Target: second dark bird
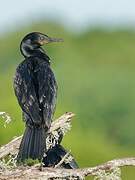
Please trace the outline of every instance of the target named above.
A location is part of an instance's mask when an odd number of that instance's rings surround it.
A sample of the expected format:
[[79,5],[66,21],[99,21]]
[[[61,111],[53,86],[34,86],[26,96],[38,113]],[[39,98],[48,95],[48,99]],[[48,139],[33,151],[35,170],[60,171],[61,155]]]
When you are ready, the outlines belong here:
[[23,161],[28,158],[41,160],[46,149],[46,138],[47,132],[51,124],[53,115],[55,110],[56,101],[57,93],[57,85],[54,74],[50,66],[50,59],[42,48],[41,46],[48,43],[53,42],[58,42],[62,41],[61,39],[51,38],[46,35],[37,32],[33,32],[25,36],[21,43],[20,48],[22,54],[25,58],[23,62],[20,63],[16,70],[14,81],[14,90],[23,114],[23,118],[26,124],[26,128],[24,134],[20,147],[18,155],[18,161]]

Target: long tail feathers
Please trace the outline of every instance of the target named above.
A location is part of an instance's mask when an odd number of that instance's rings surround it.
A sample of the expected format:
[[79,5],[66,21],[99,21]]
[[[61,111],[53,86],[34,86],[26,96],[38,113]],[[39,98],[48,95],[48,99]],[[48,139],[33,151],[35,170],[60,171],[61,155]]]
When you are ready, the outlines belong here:
[[36,159],[41,160],[46,149],[46,136],[45,129],[43,128],[38,128],[34,127],[30,128],[31,127],[26,127],[26,128],[22,141],[20,145],[20,147],[18,155],[18,161],[21,162],[25,161],[25,159]]
[[[38,159],[39,161],[43,160],[42,161],[45,167],[55,167],[55,165],[57,165],[67,153],[67,152],[60,144],[56,144],[53,148],[49,149],[47,152],[46,151],[46,132],[44,128],[28,127],[26,127],[20,146],[17,160],[19,161],[17,162],[25,162],[26,159],[34,159],[32,160]],[[63,162],[61,165],[62,168],[70,169],[74,169],[78,168],[78,166],[75,160],[71,154],[70,155],[71,158],[70,158],[69,162]],[[44,158],[44,153],[45,151],[46,153],[46,155]]]

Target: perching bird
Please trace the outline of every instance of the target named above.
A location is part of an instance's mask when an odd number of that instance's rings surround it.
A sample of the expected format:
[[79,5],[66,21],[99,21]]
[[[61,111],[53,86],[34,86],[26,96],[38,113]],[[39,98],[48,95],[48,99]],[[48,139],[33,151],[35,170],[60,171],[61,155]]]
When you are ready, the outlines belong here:
[[57,93],[57,84],[53,73],[50,66],[50,59],[47,55],[45,51],[41,47],[42,45],[47,44],[51,42],[59,42],[63,40],[61,39],[51,38],[44,34],[38,32],[34,32],[25,36],[22,41],[20,45],[20,49],[22,54],[26,59],[17,67],[16,72],[14,79],[14,88],[15,94],[18,100],[18,102],[22,110],[23,114],[23,118],[26,124],[26,128],[20,147],[18,155],[18,161],[24,161],[29,158],[32,159],[36,159],[41,160],[46,149],[46,138],[47,132],[50,127],[55,109]]

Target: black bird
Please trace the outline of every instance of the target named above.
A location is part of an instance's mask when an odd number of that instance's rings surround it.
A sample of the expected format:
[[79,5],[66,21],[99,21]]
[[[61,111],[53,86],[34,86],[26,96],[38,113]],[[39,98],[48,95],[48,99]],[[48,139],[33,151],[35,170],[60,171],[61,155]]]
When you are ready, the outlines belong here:
[[22,162],[29,158],[32,159],[36,159],[41,160],[43,156],[44,152],[46,152],[46,138],[47,132],[50,127],[55,109],[57,93],[57,84],[53,73],[50,66],[50,59],[47,55],[45,51],[41,47],[42,45],[47,44],[51,42],[59,42],[63,40],[61,39],[51,38],[44,34],[38,32],[34,32],[25,36],[22,41],[20,45],[20,49],[23,56],[25,57],[24,61],[20,63],[16,70],[16,73],[14,79],[14,90],[23,114],[23,118],[26,124],[26,128],[20,147],[18,155],[18,161]]

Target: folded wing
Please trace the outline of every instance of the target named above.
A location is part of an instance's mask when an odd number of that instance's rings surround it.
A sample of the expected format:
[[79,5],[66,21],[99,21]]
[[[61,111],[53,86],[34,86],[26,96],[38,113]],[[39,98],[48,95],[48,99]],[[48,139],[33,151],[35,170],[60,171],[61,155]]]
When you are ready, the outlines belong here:
[[37,80],[39,88],[38,92],[39,98],[40,107],[42,110],[43,116],[43,120],[45,124],[46,128],[49,128],[51,124],[53,115],[55,110],[57,94],[57,84],[55,78],[55,77],[49,65],[45,62],[39,65],[36,74]]
[[30,73],[32,72],[31,69],[32,67],[25,59],[18,67],[16,71],[16,73],[14,79],[14,88],[15,94],[18,100],[20,106],[22,110],[29,118],[27,118],[28,120],[32,122],[26,122],[31,124],[34,124],[32,123],[39,125],[42,123],[42,119],[40,115],[40,110],[38,100],[36,95],[35,88],[34,86],[32,76],[33,78],[33,74]]

